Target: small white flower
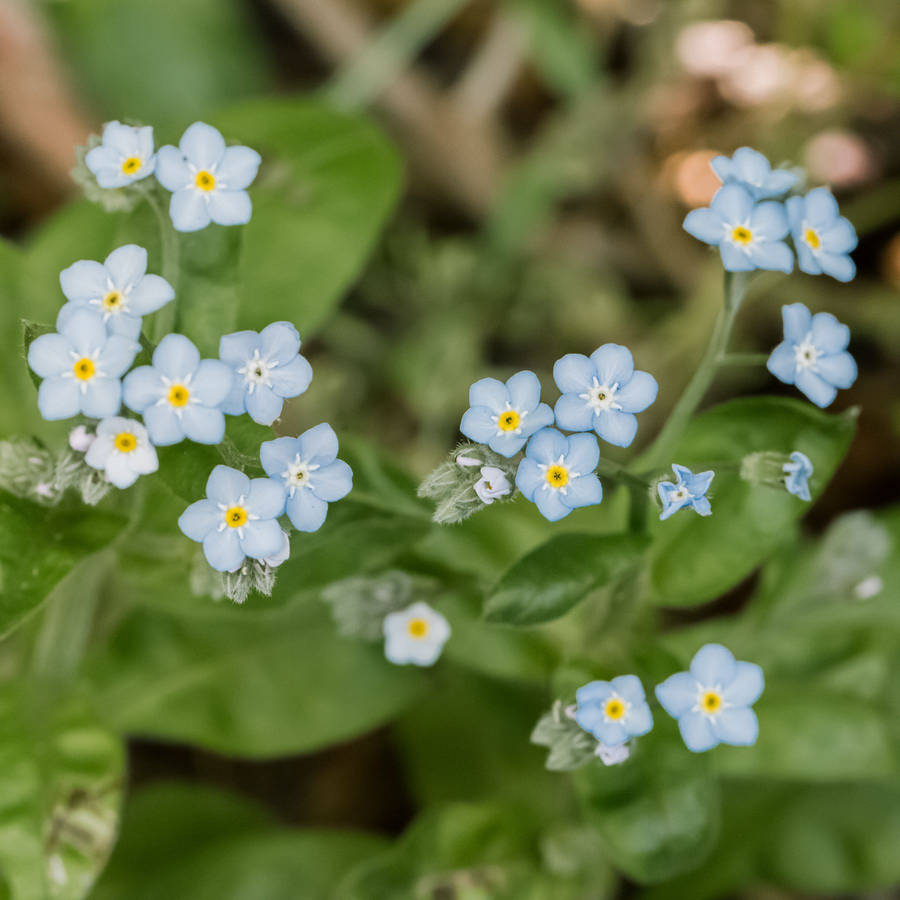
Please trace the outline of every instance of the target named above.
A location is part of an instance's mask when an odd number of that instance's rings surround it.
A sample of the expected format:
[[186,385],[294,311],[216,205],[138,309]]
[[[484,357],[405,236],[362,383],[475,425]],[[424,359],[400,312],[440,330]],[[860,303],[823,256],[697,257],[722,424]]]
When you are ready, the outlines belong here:
[[499,468],[484,465],[481,469],[481,479],[474,485],[474,490],[483,503],[490,505],[495,499],[508,495],[511,490],[511,485],[505,473]]
[[98,185],[103,188],[121,188],[140,180],[152,174],[156,164],[156,158],[153,152],[153,127],[135,127],[124,125],[117,121],[111,121],[104,126],[101,145],[90,150],[85,157],[85,164],[96,177]]
[[77,452],[86,453],[95,439],[95,435],[89,432],[84,425],[79,425],[69,433],[68,442],[71,449]]
[[390,662],[400,665],[411,664],[421,666],[431,666],[440,656],[443,646],[451,634],[450,625],[442,615],[423,602],[416,602],[404,610],[389,614],[384,620],[383,631],[385,638],[385,656]]
[[631,753],[630,746],[626,743],[613,746],[609,746],[599,742],[595,752],[605,766],[610,766],[620,764],[624,762],[630,757]]
[[883,590],[883,580],[877,575],[873,575],[866,578],[854,587],[853,592],[856,599],[861,600],[866,600],[876,596]]
[[88,465],[104,472],[107,480],[122,490],[132,485],[140,475],[155,472],[158,468],[158,460],[156,452],[143,425],[137,421],[117,416],[101,420],[97,428],[97,435],[87,452],[85,460]]

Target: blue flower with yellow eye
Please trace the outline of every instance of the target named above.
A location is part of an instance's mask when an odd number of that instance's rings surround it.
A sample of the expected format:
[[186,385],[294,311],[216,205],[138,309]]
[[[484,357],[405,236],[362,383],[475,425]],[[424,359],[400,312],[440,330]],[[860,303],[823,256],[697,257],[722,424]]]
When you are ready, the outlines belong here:
[[537,376],[528,370],[516,373],[505,383],[493,378],[484,378],[470,386],[469,397],[470,408],[463,415],[460,426],[461,433],[475,442],[486,444],[495,452],[506,457],[511,457],[520,451],[530,437],[542,428],[551,425],[554,420],[553,410],[546,404],[540,402],[541,386]]
[[811,496],[808,482],[814,471],[812,463],[806,455],[799,451],[795,451],[790,454],[789,462],[783,465],[782,470],[785,475],[785,484],[788,492],[806,501],[811,501]]
[[231,388],[233,376],[231,369],[219,360],[201,360],[199,351],[189,339],[179,334],[169,334],[162,339],[153,354],[151,366],[141,366],[129,373],[123,383],[125,404],[143,417],[144,423],[154,444],[161,446],[176,444],[185,439],[204,444],[218,444],[223,440],[225,429],[224,415],[220,407]]
[[602,486],[595,473],[599,460],[599,445],[593,434],[581,433],[566,437],[555,429],[547,427],[541,430],[530,439],[527,445],[525,458],[520,461],[516,475],[516,485],[526,498],[535,504],[542,515],[550,521],[556,521],[570,514],[573,509],[598,504],[602,501]]
[[665,481],[657,483],[657,491],[663,506],[659,519],[664,520],[680,510],[689,506],[701,516],[709,516],[711,512],[711,505],[706,495],[715,473],[711,471],[705,471],[695,475],[691,470],[683,466],[673,464],[672,469],[676,476],[676,482]]
[[129,126],[113,120],[104,126],[100,145],[89,150],[85,156],[85,164],[94,175],[100,188],[122,188],[147,177],[154,172],[156,161],[152,126]]
[[856,267],[849,253],[856,248],[858,241],[854,226],[844,217],[840,216],[837,202],[829,190],[825,188],[816,188],[803,197],[790,197],[786,203],[788,217],[798,258],[798,266],[804,272],[815,275],[824,273],[841,282],[848,282],[855,277]]
[[784,240],[790,230],[784,204],[773,201],[756,202],[748,189],[737,183],[726,183],[714,196],[709,207],[692,210],[685,218],[683,226],[687,232],[698,239],[719,249],[724,267],[729,272],[744,272],[758,269],[791,272],[793,268],[793,254]]
[[721,743],[742,746],[754,745],[758,736],[758,722],[752,706],[764,691],[763,670],[756,664],[736,660],[731,652],[722,645],[713,643],[704,646],[696,653],[687,672],[678,672],[654,688],[657,698],[667,713],[677,720],[682,737],[689,750],[699,753],[710,749]]
[[648,733],[653,728],[653,720],[640,679],[634,675],[617,676],[610,681],[593,681],[576,690],[575,722],[607,747],[615,747],[634,737]]
[[749,147],[741,147],[730,157],[722,155],[716,156],[711,162],[710,166],[723,183],[735,183],[746,189],[755,201],[777,198],[784,194],[798,182],[798,175],[786,169],[772,169],[768,159],[761,153]]
[[122,391],[121,377],[132,364],[140,346],[132,340],[121,335],[109,334],[100,314],[89,309],[77,309],[59,317],[56,333],[41,335],[32,342],[28,351],[28,365],[43,380],[38,391],[38,406],[43,419],[54,420],[70,418],[80,413],[91,418],[103,418],[116,415],[121,405]]

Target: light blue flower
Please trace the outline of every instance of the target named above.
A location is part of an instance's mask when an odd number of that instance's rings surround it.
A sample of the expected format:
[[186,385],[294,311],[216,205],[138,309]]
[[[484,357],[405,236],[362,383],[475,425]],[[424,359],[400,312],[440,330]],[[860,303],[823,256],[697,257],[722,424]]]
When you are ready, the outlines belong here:
[[846,218],[839,215],[838,204],[829,190],[825,188],[816,188],[803,197],[792,197],[787,200],[787,212],[797,254],[799,268],[804,272],[815,275],[824,273],[842,282],[848,282],[854,278],[856,273],[855,264],[848,254],[857,247],[858,240],[854,227]]
[[148,257],[145,249],[133,244],[118,248],[108,255],[103,264],[89,259],[77,261],[60,273],[60,283],[63,293],[70,302],[64,306],[61,314],[64,318],[79,308],[91,308],[100,313],[109,331],[136,340],[141,332],[141,317],[157,311],[174,298],[174,290],[166,280],[156,274],[146,274]]
[[104,126],[101,144],[88,151],[85,157],[85,163],[96,178],[98,185],[103,188],[121,188],[147,177],[155,171],[156,159],[154,152],[153,128],[148,126],[138,127],[124,125],[117,121],[111,121]]
[[385,639],[384,653],[388,661],[397,665],[414,665],[426,667],[433,665],[441,654],[444,645],[451,635],[451,628],[445,617],[420,600],[405,609],[389,613],[383,621],[383,632]]
[[680,510],[689,506],[701,516],[710,516],[711,506],[706,493],[714,477],[714,472],[710,470],[695,474],[688,468],[673,463],[672,469],[676,476],[676,482],[665,481],[657,484],[658,495],[664,506],[659,519],[664,520]]
[[240,415],[246,411],[259,424],[270,425],[281,415],[284,398],[296,397],[306,391],[311,382],[313,374],[310,364],[299,352],[301,341],[296,329],[290,322],[275,322],[265,327],[260,334],[249,330],[225,335],[220,339],[219,356],[235,373],[232,390],[223,404],[223,410],[230,415]]
[[177,444],[185,438],[204,444],[219,444],[224,437],[225,425],[221,404],[231,389],[233,374],[230,368],[219,360],[201,360],[198,350],[190,340],[179,334],[168,334],[159,344],[153,354],[151,366],[141,366],[129,373],[124,382],[124,402],[131,409],[141,414],[153,443],[159,446]]
[[202,543],[205,556],[210,565],[218,571],[236,571],[242,564],[245,557],[261,560],[274,556],[284,548],[284,534],[277,520],[284,513],[285,489],[272,479],[260,478],[251,479],[238,470],[222,465],[216,465],[209,477],[206,488],[207,499],[194,502],[183,512],[178,521],[179,528],[190,539]]
[[772,169],[768,159],[761,153],[749,147],[740,147],[731,158],[723,155],[716,156],[711,162],[712,169],[724,183],[735,183],[747,189],[755,201],[780,197],[798,182],[798,175],[786,169]]
[[857,378],[857,364],[847,349],[850,338],[849,327],[840,323],[831,313],[818,313],[813,316],[803,303],[782,306],[784,339],[772,352],[767,362],[767,368],[775,377],[787,384],[793,384],[820,408],[828,407],[835,399],[838,388],[845,389],[851,387]]
[[321,423],[295,438],[281,437],[261,444],[260,457],[263,468],[269,477],[284,487],[287,493],[286,512],[294,527],[303,532],[313,532],[319,529],[326,519],[328,504],[346,496],[352,488],[352,471],[347,463],[337,459],[338,439],[332,427],[326,423]]
[[576,508],[599,504],[602,500],[602,485],[594,473],[599,461],[599,446],[593,434],[581,433],[566,437],[554,428],[544,428],[532,437],[527,445],[525,458],[520,461],[516,475],[516,485],[526,498],[536,504],[542,515],[550,521],[562,519]]
[[626,447],[632,443],[639,425],[635,414],[643,411],[655,401],[658,391],[658,384],[653,376],[643,371],[635,371],[632,354],[626,347],[608,342],[595,350],[589,358],[581,354],[567,354],[555,363],[553,373],[555,382],[562,393],[554,408],[557,426],[568,431],[586,431],[592,429],[604,440],[617,446]]
[[785,482],[788,492],[806,501],[810,501],[811,497],[808,482],[814,471],[812,463],[806,455],[799,451],[795,451],[790,454],[790,462],[784,464]]
[[540,429],[553,423],[553,412],[547,404],[540,402],[541,386],[537,376],[528,370],[515,373],[505,384],[494,378],[484,378],[471,385],[469,392],[470,407],[463,415],[460,426],[460,432],[474,441],[487,444],[493,451],[507,457],[512,457],[522,449],[529,437]]
[[257,152],[245,146],[226,147],[224,139],[216,128],[201,122],[195,122],[184,133],[177,148],[171,145],[162,146],[157,154],[156,177],[162,186],[173,193],[170,203],[170,214],[174,228],[179,231],[190,232],[205,228],[211,221],[224,226],[246,224],[251,219],[252,205],[246,189],[255,178],[262,158]]
[[761,668],[753,663],[737,661],[729,650],[720,644],[711,643],[701,648],[694,657],[688,671],[672,675],[655,688],[656,696],[667,713],[678,721],[680,731],[687,748],[694,752],[704,752],[721,743],[743,746],[755,744],[758,734],[758,721],[752,707],[764,689],[764,676]]
[[53,420],[70,418],[80,413],[91,418],[103,418],[116,415],[121,405],[122,390],[121,377],[131,366],[140,346],[126,337],[109,334],[99,313],[89,309],[78,309],[57,321],[57,332],[40,336],[33,341],[28,350],[28,365],[42,380],[38,395],[38,407],[44,419]]
[[750,192],[739,184],[727,183],[716,193],[709,207],[692,210],[685,218],[683,226],[688,233],[704,242],[718,247],[725,269],[732,272],[751,271],[756,269],[777,270],[789,273],[793,270],[793,254],[784,240],[789,231],[787,215],[783,204],[773,201],[755,202]]
[[614,677],[611,681],[593,681],[577,690],[574,717],[579,726],[589,732],[606,747],[614,747],[622,744],[630,738],[644,735],[653,728],[653,720],[640,679],[633,674]]

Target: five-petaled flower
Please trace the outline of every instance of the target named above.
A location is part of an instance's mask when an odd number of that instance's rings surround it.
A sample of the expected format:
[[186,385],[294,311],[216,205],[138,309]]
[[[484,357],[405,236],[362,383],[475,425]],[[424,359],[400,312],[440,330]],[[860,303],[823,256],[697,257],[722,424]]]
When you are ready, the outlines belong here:
[[224,415],[220,407],[231,388],[233,376],[231,369],[219,360],[201,360],[198,350],[190,340],[179,334],[168,334],[158,345],[152,356],[152,365],[138,367],[127,375],[124,381],[124,402],[129,408],[141,414],[154,445],[162,446],[175,444],[186,438],[202,444],[218,444],[223,440],[225,428]]
[[209,477],[206,488],[206,499],[193,503],[183,512],[178,521],[179,528],[190,539],[202,543],[204,555],[211,566],[218,571],[237,571],[246,557],[261,560],[277,556],[284,548],[284,534],[277,520],[283,514],[285,503],[285,491],[282,485],[268,478],[250,478],[238,470],[222,465],[216,465]]
[[100,145],[93,148],[85,155],[85,164],[94,175],[100,188],[121,188],[147,177],[153,173],[156,163],[154,152],[153,128],[148,126],[129,126],[112,120],[104,126]]
[[484,504],[488,505],[492,504],[494,500],[508,495],[512,488],[505,472],[501,469],[491,466],[482,466],[480,470],[480,479],[475,483],[474,488],[475,493]]
[[635,414],[643,411],[655,401],[659,386],[653,376],[643,371],[635,371],[632,354],[626,347],[608,342],[595,350],[589,358],[581,354],[567,354],[555,363],[553,373],[554,379],[562,394],[555,404],[556,425],[568,431],[586,431],[592,429],[604,440],[616,446],[628,447],[634,439],[638,425]]
[[171,145],[162,146],[157,153],[156,176],[163,187],[172,192],[170,214],[174,229],[188,233],[205,228],[211,221],[221,225],[241,225],[250,221],[253,206],[246,189],[255,178],[261,159],[257,152],[245,146],[227,146],[218,129],[201,122],[195,122],[184,133],[177,148]]
[[767,362],[767,369],[784,383],[794,385],[820,408],[828,407],[835,399],[838,388],[849,388],[857,378],[857,366],[854,359],[846,349],[850,339],[849,327],[840,323],[831,313],[818,313],[813,316],[803,303],[782,306],[784,339],[772,352]]
[[102,264],[92,260],[79,260],[60,273],[60,283],[63,293],[70,302],[59,313],[65,318],[77,309],[85,307],[92,308],[101,314],[110,332],[137,339],[141,330],[141,317],[155,312],[174,298],[174,290],[166,280],[156,274],[147,274],[147,250],[130,243],[112,251]]
[[715,473],[710,470],[694,474],[690,469],[673,463],[672,467],[677,482],[663,481],[657,484],[658,494],[663,506],[659,519],[664,520],[680,510],[690,505],[700,516],[709,516],[711,512],[710,502],[705,495],[713,479]]
[[653,728],[653,720],[640,679],[633,674],[614,677],[611,681],[593,681],[576,690],[576,706],[573,717],[580,727],[589,732],[607,748],[616,747],[631,738],[646,734]]
[[770,199],[781,196],[796,184],[798,177],[796,173],[786,169],[772,169],[768,159],[760,152],[748,147],[741,147],[730,157],[722,155],[716,156],[710,163],[712,169],[723,183],[736,183],[748,190],[755,201]]
[[808,482],[814,471],[812,463],[806,455],[799,451],[795,451],[790,454],[790,461],[784,464],[782,469],[785,474],[785,484],[788,492],[806,501],[811,501],[811,496]]
[[385,639],[385,656],[390,662],[400,665],[411,664],[419,666],[430,666],[435,663],[451,633],[450,626],[445,617],[420,600],[403,610],[391,613],[386,616],[383,623],[383,632]]
[[656,696],[667,713],[678,721],[680,733],[688,749],[694,752],[703,752],[721,743],[743,746],[755,744],[758,734],[758,721],[751,707],[762,693],[764,686],[763,670],[756,664],[736,660],[730,651],[721,644],[706,644],[694,656],[688,671],[672,675],[655,688]]
[[287,494],[286,511],[291,523],[300,531],[313,532],[319,529],[326,519],[328,504],[346,496],[352,488],[352,470],[346,462],[337,459],[338,439],[332,427],[326,423],[321,423],[297,437],[281,437],[261,444],[260,457],[262,465],[269,478],[283,487]]
[[140,345],[123,336],[109,334],[100,314],[89,309],[78,309],[57,320],[57,333],[41,335],[30,344],[27,363],[42,380],[38,395],[38,407],[44,419],[55,420],[70,418],[80,413],[93,418],[102,418],[115,415],[120,409],[122,393],[121,377],[133,362]]
[[838,204],[829,190],[825,188],[816,188],[803,197],[790,197],[786,203],[789,222],[798,258],[798,266],[804,272],[815,275],[824,273],[844,283],[853,279],[856,273],[856,267],[849,254],[857,246],[858,240],[854,227],[846,218],[839,215]]
[[153,473],[158,469],[158,456],[145,428],[139,421],[116,416],[104,419],[97,426],[96,438],[91,442],[84,461],[93,468],[104,471],[106,480],[122,490],[132,485],[140,475]]
[[602,501],[602,485],[594,472],[599,462],[599,446],[593,434],[581,433],[566,437],[554,428],[544,428],[531,438],[526,448],[526,457],[520,461],[516,475],[516,484],[525,497],[536,504],[542,515],[550,521],[562,519],[576,508],[598,504]]
[[788,220],[784,205],[775,201],[756,202],[748,189],[736,183],[726,183],[714,196],[709,207],[692,210],[685,218],[683,226],[688,233],[705,243],[718,247],[726,271],[740,272],[758,269],[777,270],[789,273],[793,270],[793,254],[784,240],[789,231]]
[[537,376],[528,370],[516,373],[505,383],[493,378],[484,378],[471,385],[469,393],[470,408],[463,415],[460,426],[461,433],[478,443],[486,443],[494,452],[510,458],[520,451],[531,436],[540,429],[553,423],[553,412],[547,404],[540,402],[541,386]]
[[290,322],[276,322],[267,326],[259,333],[249,330],[226,335],[221,338],[219,346],[219,357],[236,372],[231,391],[223,404],[223,410],[230,415],[240,415],[246,411],[259,424],[270,425],[281,415],[284,399],[295,397],[305,392],[311,382],[313,374],[310,364],[299,352],[301,341],[296,329]]

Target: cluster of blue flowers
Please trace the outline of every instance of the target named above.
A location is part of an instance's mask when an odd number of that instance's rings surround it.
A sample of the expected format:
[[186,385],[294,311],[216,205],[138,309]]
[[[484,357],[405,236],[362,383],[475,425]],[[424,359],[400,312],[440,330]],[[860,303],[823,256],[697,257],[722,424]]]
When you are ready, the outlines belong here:
[[[677,721],[684,742],[691,752],[704,752],[721,743],[742,746],[755,744],[758,734],[758,722],[752,707],[764,690],[764,675],[759,665],[736,660],[728,649],[718,644],[707,644],[696,653],[687,671],[672,675],[655,687],[655,695],[665,711]],[[598,755],[608,762],[621,762],[628,757],[627,742],[651,731],[654,723],[641,681],[637,676],[630,674],[614,678],[610,681],[594,681],[578,689],[571,715],[582,729],[589,732],[599,742]]]
[[[150,364],[131,368],[141,348],[142,319],[174,300],[175,290],[163,277],[147,273],[147,250],[132,244],[114,249],[103,263],[82,259],[61,272],[60,283],[67,302],[59,312],[55,331],[35,338],[28,350],[28,365],[41,379],[37,404],[45,420],[61,420],[81,415],[96,421],[95,435],[78,435],[87,465],[102,471],[109,482],[122,489],[158,469],[157,448],[188,441],[215,446],[225,439],[225,416],[249,415],[257,424],[270,425],[280,417],[285,399],[301,396],[312,382],[312,367],[300,353],[300,336],[291,322],[273,322],[260,332],[242,331],[221,337],[218,359],[202,359],[196,346],[184,334],[168,333],[153,350]],[[288,536],[277,520],[284,514],[296,530],[313,532],[325,522],[328,504],[344,497],[352,487],[351,467],[337,459],[338,440],[330,425],[323,423],[296,437],[282,437],[262,443],[259,458],[268,477],[253,479],[227,466],[216,466],[208,479],[207,498],[191,505],[178,520],[183,533],[201,543],[208,562],[217,571],[234,572],[249,558],[275,566],[288,557]],[[171,211],[174,226],[181,231],[195,230],[213,222],[231,225],[248,221],[252,205],[245,190],[258,170],[259,155],[245,147],[226,147],[221,135],[207,124],[195,123],[185,133],[178,149],[166,146],[153,155],[152,128],[134,128],[113,122],[105,126],[102,144],[88,152],[86,162],[103,188],[121,187],[154,174],[172,192]],[[122,403],[141,420],[120,415]]]

